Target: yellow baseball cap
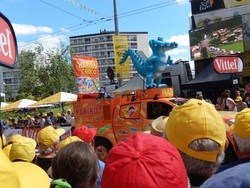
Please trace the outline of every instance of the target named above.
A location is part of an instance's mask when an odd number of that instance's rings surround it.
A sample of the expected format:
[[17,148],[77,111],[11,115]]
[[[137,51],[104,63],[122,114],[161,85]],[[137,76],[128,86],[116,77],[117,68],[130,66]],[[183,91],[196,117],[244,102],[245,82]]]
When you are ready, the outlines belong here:
[[79,141],[83,142],[79,137],[75,136],[70,136],[65,139],[59,144],[58,151],[62,149],[63,147],[73,142]]
[[18,160],[27,161],[25,162],[30,162],[34,159],[35,155],[35,150],[36,144],[35,140],[34,140],[30,138],[22,137],[22,138],[17,141],[18,142],[13,142],[10,150],[9,157],[11,161]]
[[[214,106],[207,102],[196,99],[191,99],[181,106],[177,106],[173,108],[170,114],[166,124],[166,133],[168,140],[180,150],[190,156],[198,159],[211,162],[215,162],[218,154],[219,154],[224,150],[226,139],[226,131],[224,123],[219,113],[215,110]],[[202,139],[203,138],[210,139],[218,143],[220,147],[218,151],[197,151],[190,148],[189,144],[198,139]]]
[[236,97],[235,101],[237,102],[242,101],[242,97],[238,96],[239,97]]
[[65,132],[65,130],[61,128],[57,129],[55,129],[51,126],[48,126],[44,128],[38,133],[38,138],[37,142],[40,148],[45,149],[49,147],[54,144],[58,139],[59,141],[60,136],[64,134]]
[[12,144],[9,144],[3,148],[3,152],[5,153],[8,158],[9,158],[10,154],[9,156],[10,152],[11,149],[12,145]]
[[243,138],[250,138],[250,108],[245,108],[236,115],[235,120],[233,127],[233,132],[234,134]]
[[0,160],[1,158],[0,167],[0,187],[16,188],[21,188],[20,182],[16,172],[12,164],[8,158],[4,153],[2,149],[0,149]]
[[17,141],[22,138],[22,135],[18,134],[15,134],[13,135],[9,138],[8,143],[12,143]]
[[43,113],[42,116],[43,117],[47,117],[47,113]]
[[12,162],[12,164],[19,178],[20,183],[22,188],[49,188],[50,186],[50,182],[49,177],[45,171],[43,169],[36,165],[32,163],[26,162],[16,161],[18,162]]

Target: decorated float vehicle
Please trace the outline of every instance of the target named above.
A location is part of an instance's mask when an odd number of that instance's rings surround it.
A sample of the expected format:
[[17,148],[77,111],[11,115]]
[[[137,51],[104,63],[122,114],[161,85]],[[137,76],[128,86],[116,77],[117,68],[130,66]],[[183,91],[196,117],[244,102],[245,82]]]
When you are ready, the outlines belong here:
[[98,65],[96,59],[88,57],[78,56],[73,57],[74,66],[77,85],[78,97],[77,101],[73,103],[74,115],[74,126],[76,127],[84,125],[88,127],[94,128],[98,131],[95,138],[96,148],[100,159],[105,161],[108,152],[114,145],[130,136],[132,134],[138,131],[147,131],[151,129],[151,122],[158,117],[163,115],[168,116],[173,107],[185,103],[188,99],[180,98],[175,98],[173,89],[164,84],[161,84],[162,74],[167,66],[172,64],[170,57],[166,57],[165,52],[175,48],[179,45],[174,42],[164,42],[161,37],[156,40],[150,40],[149,43],[153,53],[146,61],[135,51],[132,48],[125,51],[120,61],[120,64],[124,64],[129,55],[138,72],[146,81],[146,88],[137,90],[131,93],[109,98],[105,97],[103,90],[98,85]]
[[98,131],[95,138],[96,148],[100,151],[99,156],[100,159],[105,160],[107,153],[114,145],[130,136],[132,134],[138,131],[147,131],[151,129],[151,122],[158,117],[163,115],[168,116],[173,107],[185,103],[188,99],[173,97],[173,88],[156,88],[152,89],[138,90],[133,94],[124,95],[122,98],[103,99],[99,100],[93,99],[79,98],[78,101],[73,104],[74,112],[74,126],[77,127],[83,125],[94,128]]

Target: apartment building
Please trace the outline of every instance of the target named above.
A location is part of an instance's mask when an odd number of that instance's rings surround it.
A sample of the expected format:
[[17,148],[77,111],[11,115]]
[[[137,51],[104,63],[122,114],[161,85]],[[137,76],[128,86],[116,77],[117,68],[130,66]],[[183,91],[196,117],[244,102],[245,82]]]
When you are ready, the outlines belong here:
[[16,69],[11,69],[3,67],[1,67],[0,70],[0,79],[3,80],[3,81],[0,86],[1,88],[1,93],[4,93],[6,98],[15,98],[18,93],[19,88],[20,84],[19,78],[18,75],[18,70]]
[[[97,58],[99,69],[99,79],[101,85],[109,84],[110,82],[107,76],[107,68],[112,67],[115,71],[115,61],[113,44],[112,37],[116,33],[113,31],[100,30],[100,33],[84,35],[76,36],[70,36],[70,45],[73,49],[76,55],[89,56]],[[138,51],[142,51],[147,57],[149,56],[148,37],[148,32],[120,32],[119,35],[127,36],[128,43],[128,47]],[[130,66],[130,78],[137,72],[131,61]],[[123,83],[127,82],[129,79],[123,79]]]

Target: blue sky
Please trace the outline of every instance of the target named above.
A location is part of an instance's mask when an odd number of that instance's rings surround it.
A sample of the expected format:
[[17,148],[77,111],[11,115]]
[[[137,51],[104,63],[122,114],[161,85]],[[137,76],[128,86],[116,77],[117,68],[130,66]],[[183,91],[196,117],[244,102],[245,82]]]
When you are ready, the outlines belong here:
[[[113,0],[0,0],[1,11],[11,22],[14,28],[16,34],[19,50],[25,48],[32,48],[36,42],[42,43],[45,48],[59,47],[60,40],[68,45],[70,36],[98,33],[102,30],[114,31],[113,6]],[[189,0],[156,0],[152,1],[148,0],[116,0],[119,32],[148,32],[149,36],[149,40],[161,37],[165,40],[179,43],[178,48],[167,52],[167,55],[170,55],[174,61],[179,59],[186,60],[190,60],[188,31],[189,29],[189,17],[191,13],[191,6]]]

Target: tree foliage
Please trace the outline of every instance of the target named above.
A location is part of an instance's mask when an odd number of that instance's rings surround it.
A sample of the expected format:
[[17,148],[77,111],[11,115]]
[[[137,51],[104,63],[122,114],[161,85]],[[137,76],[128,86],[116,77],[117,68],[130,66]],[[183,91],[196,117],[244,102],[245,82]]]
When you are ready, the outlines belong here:
[[45,50],[41,44],[38,44],[34,51],[28,50],[23,50],[19,53],[18,58],[18,63],[17,67],[19,75],[20,83],[19,94],[23,97],[34,96],[34,99],[39,100],[61,91],[70,92],[75,92],[75,87],[73,67],[70,57],[70,48],[61,44],[60,48]]

